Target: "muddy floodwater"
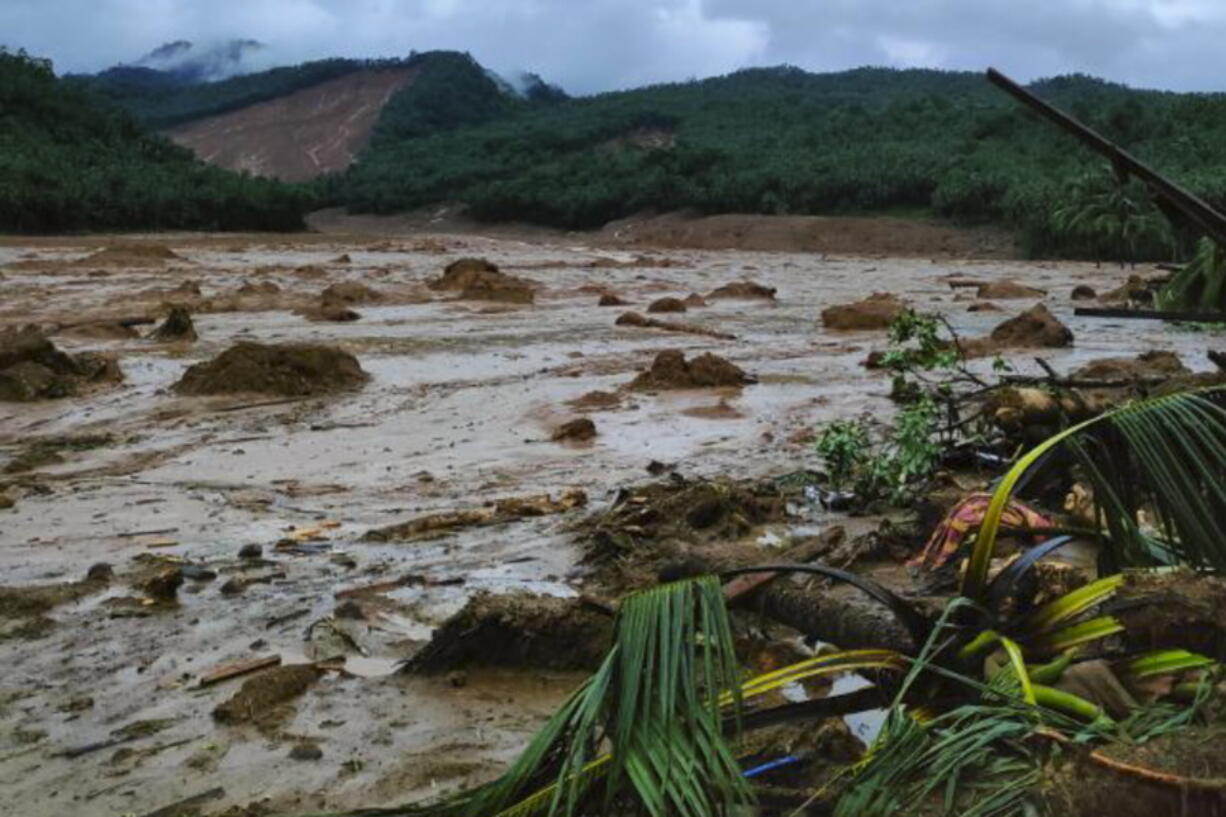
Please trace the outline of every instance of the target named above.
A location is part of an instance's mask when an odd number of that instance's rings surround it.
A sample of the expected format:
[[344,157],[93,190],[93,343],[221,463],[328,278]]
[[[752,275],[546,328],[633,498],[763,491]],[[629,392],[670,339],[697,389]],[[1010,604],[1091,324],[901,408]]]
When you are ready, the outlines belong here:
[[[1192,370],[1209,370],[1204,337],[1151,322],[1074,318],[1070,291],[1080,283],[1102,291],[1121,286],[1129,271],[1090,264],[884,258],[740,251],[623,249],[584,245],[584,238],[547,240],[420,235],[157,237],[179,257],[143,264],[87,261],[107,238],[0,242],[0,327],[40,324],[61,351],[113,354],[124,374],[122,384],[56,400],[0,404],[0,470],[42,439],[93,439],[89,445],[65,446],[52,461],[3,475],[12,508],[0,511],[0,584],[20,586],[77,582],[99,561],[113,566],[114,580],[50,609],[37,625],[0,617],[0,811],[30,815],[139,815],[189,796],[210,792],[206,812],[257,803],[286,811],[387,805],[427,798],[492,777],[580,677],[562,672],[475,671],[462,678],[423,678],[394,673],[473,592],[524,589],[569,597],[584,591],[572,525],[608,504],[619,488],[649,480],[649,462],[673,464],[690,476],[759,477],[815,466],[811,431],[825,420],[865,413],[889,422],[888,378],[860,364],[886,341],[883,331],[833,332],[821,328],[820,310],[880,291],[945,314],[962,336],[982,335],[1035,300],[997,301],[1001,311],[969,311],[966,290],[950,288],[949,278],[1014,281],[1049,292],[1044,302],[1075,334],[1074,347],[1040,352],[1060,372],[1093,358],[1156,349],[1176,351]],[[256,394],[185,398],[170,389],[189,365],[212,358],[238,341],[330,343],[354,354],[371,378],[360,391],[291,400]],[[200,678],[219,665],[272,654],[288,664],[343,657],[292,703],[275,729],[217,722],[211,713],[244,682],[241,678],[201,687]],[[461,530],[432,540],[398,543],[364,541],[365,532],[429,513],[481,508],[499,498],[546,494],[556,497],[577,488],[587,493],[588,508]],[[622,390],[665,349],[719,353],[758,379],[740,388],[647,392]],[[479,256],[539,285],[532,305],[469,300],[425,287],[449,261]],[[775,300],[714,299],[667,318],[730,335],[732,339],[615,324],[616,317],[665,296],[684,299],[745,278],[778,290]],[[190,306],[199,340],[164,344],[114,327],[117,320],[160,318],[177,301]],[[361,319],[338,324],[302,317],[324,288],[347,280],[368,285],[378,299],[350,304]],[[194,566],[172,605],[146,605],[133,578],[184,559]],[[415,579],[365,596],[362,618],[333,615],[351,590],[411,575]],[[552,442],[555,428],[582,415],[595,422],[594,440]],[[569,405],[594,390],[617,395],[595,411]],[[1033,351],[1010,355],[1018,371],[1038,373]],[[290,751],[308,740],[321,753],[301,760]],[[603,291],[617,294],[627,306],[597,306]],[[764,552],[788,533],[762,537]]]

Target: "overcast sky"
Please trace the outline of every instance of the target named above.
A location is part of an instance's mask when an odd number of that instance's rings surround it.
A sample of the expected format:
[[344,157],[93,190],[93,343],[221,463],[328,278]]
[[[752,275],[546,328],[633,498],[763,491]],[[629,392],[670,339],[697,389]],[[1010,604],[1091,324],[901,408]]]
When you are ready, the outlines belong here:
[[410,50],[455,49],[468,51],[483,64],[503,73],[532,70],[576,94],[719,74],[749,66],[787,63],[818,72],[866,65],[915,66],[978,70],[992,64],[1022,80],[1078,71],[1140,86],[1187,90],[1226,90],[1221,54],[1226,43],[1226,0],[677,0],[0,0],[0,43],[53,59],[59,72],[92,71],[137,58],[161,44],[178,38],[204,42],[236,37],[257,39],[272,46],[266,58],[279,64],[329,56],[405,56]]

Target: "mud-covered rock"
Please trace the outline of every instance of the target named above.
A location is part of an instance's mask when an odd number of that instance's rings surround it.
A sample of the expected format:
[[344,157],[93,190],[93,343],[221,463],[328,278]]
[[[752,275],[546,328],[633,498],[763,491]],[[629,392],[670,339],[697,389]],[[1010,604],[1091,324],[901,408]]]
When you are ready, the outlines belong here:
[[320,345],[304,344],[268,345],[242,341],[212,360],[191,366],[173,388],[181,394],[194,395],[209,395],[243,393],[263,393],[290,396],[310,396],[360,388],[370,378],[354,356],[338,348]]
[[1093,300],[1097,298],[1097,292],[1090,286],[1082,284],[1075,286],[1071,293],[1071,300]]
[[514,667],[538,669],[591,669],[599,665],[612,641],[612,618],[594,610],[577,599],[566,599],[523,592],[496,594],[483,591],[471,597],[464,608],[435,631],[429,643],[407,662],[406,671],[433,674],[475,667]]
[[597,305],[601,307],[616,306],[622,306],[627,304],[627,302],[617,295],[613,293],[603,293],[600,298]]
[[658,354],[649,370],[638,375],[628,387],[635,390],[681,389],[751,385],[756,381],[737,366],[724,358],[711,353],[705,353],[687,361],[681,350],[666,350]]
[[891,323],[906,307],[905,303],[890,293],[874,293],[861,301],[849,304],[831,306],[822,311],[821,319],[825,328],[839,330],[874,330],[887,328]]

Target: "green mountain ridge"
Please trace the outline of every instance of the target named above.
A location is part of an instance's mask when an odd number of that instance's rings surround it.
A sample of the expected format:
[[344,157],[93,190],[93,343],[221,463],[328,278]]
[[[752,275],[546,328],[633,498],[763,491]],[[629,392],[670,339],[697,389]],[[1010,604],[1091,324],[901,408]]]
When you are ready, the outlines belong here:
[[206,230],[301,230],[304,214],[318,202],[311,192],[266,180],[227,172],[207,165],[166,139],[142,129],[125,112],[102,103],[69,82],[57,78],[47,62],[0,50],[0,230],[15,232],[61,232],[87,230],[187,229]]

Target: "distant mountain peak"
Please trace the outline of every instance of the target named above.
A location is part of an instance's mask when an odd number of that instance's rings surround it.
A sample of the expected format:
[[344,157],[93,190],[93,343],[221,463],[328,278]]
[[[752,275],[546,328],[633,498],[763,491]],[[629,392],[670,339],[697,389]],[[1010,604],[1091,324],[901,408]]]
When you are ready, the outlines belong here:
[[167,43],[153,50],[134,63],[133,66],[161,71],[171,74],[183,82],[213,82],[257,69],[251,63],[252,57],[267,48],[262,42],[249,39],[231,39],[204,45],[200,45],[183,39]]

